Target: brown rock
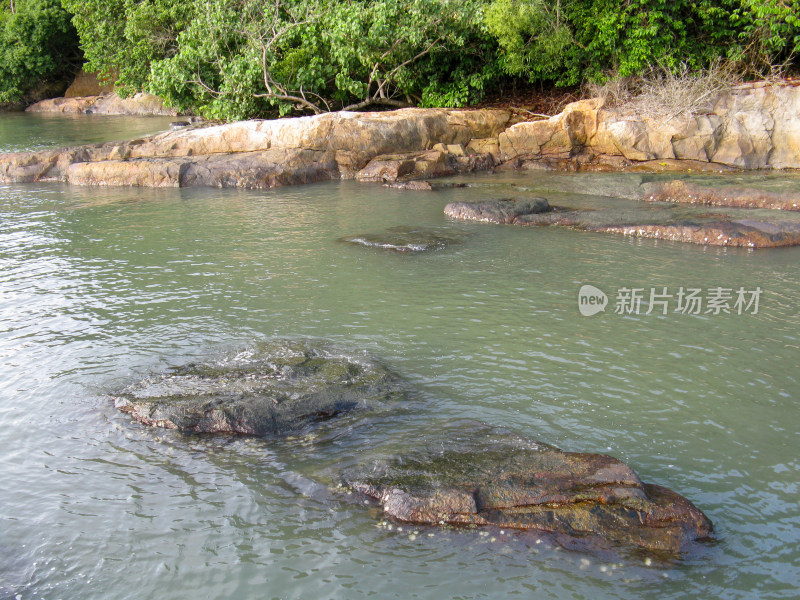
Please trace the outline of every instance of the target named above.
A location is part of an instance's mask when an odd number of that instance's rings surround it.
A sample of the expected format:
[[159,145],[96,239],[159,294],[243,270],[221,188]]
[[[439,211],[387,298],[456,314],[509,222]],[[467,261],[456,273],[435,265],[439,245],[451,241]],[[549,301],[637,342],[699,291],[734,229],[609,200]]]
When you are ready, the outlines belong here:
[[372,182],[391,182],[406,179],[415,179],[451,175],[456,173],[449,154],[435,150],[426,152],[405,154],[383,155],[373,159],[355,176],[359,181]]
[[[397,156],[395,164],[375,164],[368,180],[392,180],[406,176],[422,178],[491,167],[495,163],[490,155],[461,156],[425,150],[437,143],[462,147],[474,137],[481,139],[498,135],[510,118],[510,112],[495,110],[404,109],[385,113],[331,113],[310,117],[264,121],[257,120],[172,131],[143,139],[85,146],[63,150],[0,156],[0,180],[8,182],[50,180],[100,185],[160,185],[174,176],[164,177],[163,165],[142,163],[134,166],[113,164],[106,169],[99,165],[70,168],[73,163],[166,159],[182,159],[174,162],[188,173],[215,170],[215,176],[182,176],[178,185],[219,185],[223,180],[245,187],[254,185],[261,187],[271,179],[282,185],[329,178],[352,177],[379,155],[385,163],[392,163],[384,156],[391,153]],[[234,158],[237,153],[268,152],[262,157],[275,177],[263,173],[252,177],[236,173],[227,178],[217,171],[225,164],[257,164],[252,157]],[[282,156],[292,163],[281,167],[277,164]],[[323,162],[315,166],[308,163],[314,156]],[[126,172],[131,174],[131,180],[124,184]],[[65,99],[56,99],[53,104],[64,104]],[[228,154],[229,158],[208,158]]]
[[608,542],[624,547],[674,554],[690,550],[696,541],[708,538],[713,530],[710,520],[687,499],[666,488],[644,484],[630,467],[608,455],[566,452],[486,425],[469,423],[449,427],[423,450],[416,450],[395,458],[373,461],[364,467],[345,472],[343,479],[349,487],[377,501],[387,515],[395,519],[416,524],[493,526],[512,529],[543,531],[579,539],[590,544]]
[[653,183],[645,185],[643,194],[641,199],[647,201],[660,201],[717,206],[749,208],[763,208],[795,211],[800,210],[800,193],[782,192],[773,192],[762,190],[729,186],[706,187],[679,180],[673,180],[663,183]]
[[262,152],[252,152],[201,156],[193,158],[185,157],[146,159],[110,160],[74,163],[67,167],[66,182],[77,185],[97,185],[159,187],[179,187],[202,186],[223,188],[232,187],[260,189],[310,183],[331,179],[339,174],[330,153],[307,150],[270,150]]
[[93,96],[98,96],[112,92],[114,86],[113,82],[104,82],[102,83],[98,80],[97,73],[88,73],[81,69],[73,81],[64,93],[64,98],[71,98]]
[[588,230],[636,237],[695,243],[703,245],[742,247],[755,249],[783,247],[800,245],[800,223],[774,223],[745,219],[726,221],[705,221],[699,220],[682,223],[650,224],[614,226],[589,226]]

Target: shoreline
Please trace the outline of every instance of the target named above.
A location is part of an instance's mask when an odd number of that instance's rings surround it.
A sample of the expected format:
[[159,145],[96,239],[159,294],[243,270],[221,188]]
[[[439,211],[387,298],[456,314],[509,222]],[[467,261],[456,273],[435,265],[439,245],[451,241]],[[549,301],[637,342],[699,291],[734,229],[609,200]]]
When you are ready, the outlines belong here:
[[[524,122],[507,109],[435,109],[409,108],[383,112],[342,112],[274,120],[253,120],[211,125],[205,123],[134,140],[0,155],[0,179],[3,183],[53,181],[85,186],[205,187],[259,189],[343,179],[398,185],[407,189],[426,190],[425,180],[479,171],[529,170],[686,173],[767,170],[778,172],[800,169],[800,86],[763,85],[735,88],[716,97],[703,112],[663,121],[605,108],[599,98],[570,103],[560,114],[546,119]],[[778,213],[800,210],[800,193],[772,194],[759,189],[735,190],[679,185],[673,181],[664,187],[643,188],[640,200],[651,205],[676,203],[703,207],[772,208],[776,217],[751,219],[752,213],[731,217],[704,212],[665,221],[646,215],[635,222],[617,221],[602,229],[608,233],[715,245],[760,248],[800,245],[800,229],[793,221],[779,218]],[[561,224],[590,230],[583,216],[533,219],[527,224]]]
[[[686,171],[709,170],[800,169],[800,86],[750,84],[719,94],[703,112],[661,121],[604,107],[601,99],[582,100],[568,104],[560,114],[545,119],[526,121],[505,109],[433,109],[411,108],[382,112],[343,112],[273,120],[254,120],[193,127],[141,139],[49,151],[0,155],[0,182],[60,181],[80,185],[117,185],[181,187],[192,185],[262,188],[340,178],[355,178],[362,181],[399,182],[488,169],[549,169],[569,171]],[[119,105],[112,97],[95,97],[55,99],[31,108],[32,112],[59,112],[66,106],[96,108],[99,99],[111,107]],[[152,97],[143,97],[144,106],[155,106]],[[138,103],[132,114],[142,114]],[[243,176],[254,169],[261,174]]]

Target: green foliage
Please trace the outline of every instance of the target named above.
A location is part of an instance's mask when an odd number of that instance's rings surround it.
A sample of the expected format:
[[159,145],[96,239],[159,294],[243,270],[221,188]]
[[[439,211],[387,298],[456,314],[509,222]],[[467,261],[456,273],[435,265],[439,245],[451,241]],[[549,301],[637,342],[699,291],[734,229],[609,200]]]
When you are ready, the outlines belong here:
[[642,74],[655,64],[678,70],[686,63],[695,69],[701,69],[722,58],[735,62],[759,62],[761,67],[792,59],[800,49],[800,0],[555,0],[493,0],[486,12],[486,25],[500,45],[504,69],[507,73],[525,76],[532,81],[550,81],[560,85],[572,85],[587,81],[601,80],[610,70],[623,77]]
[[15,0],[13,13],[9,3],[0,9],[0,101],[5,102],[18,100],[28,91],[42,81],[64,78],[74,71],[78,62],[76,34],[70,23],[69,14],[62,9],[58,0]]
[[[117,89],[123,93],[145,90],[161,95],[171,106],[222,119],[409,105],[461,106],[479,101],[487,90],[509,77],[564,86],[604,80],[610,70],[622,76],[643,74],[655,64],[676,71],[686,66],[697,71],[723,59],[763,71],[776,63],[792,63],[800,49],[799,0],[60,0],[73,16],[87,63],[85,68],[117,79]],[[28,4],[54,6],[57,0],[27,0]],[[36,62],[16,57],[16,64]]]
[[205,115],[228,120],[248,115],[286,114],[294,110],[317,112],[338,109],[359,109],[378,105],[401,106],[422,102],[427,105],[462,105],[480,98],[491,72],[493,45],[481,29],[478,14],[483,2],[476,0],[352,0],[344,3],[327,0],[280,0],[266,5],[262,0],[207,0],[196,18],[178,37],[178,50],[173,56],[152,62],[148,87],[179,108],[193,108]]
[[123,95],[144,89],[148,85],[151,62],[173,55],[177,50],[176,36],[187,24],[196,7],[190,2],[173,0],[61,0],[62,4],[73,15],[73,22],[78,32],[86,62],[84,70],[98,72],[103,76],[116,80],[116,90]]
[[800,52],[800,0],[743,0],[741,14],[742,30],[740,36],[746,44],[745,53],[759,66],[768,66],[788,62],[797,57]]
[[545,0],[497,0],[488,7],[485,17],[486,27],[496,39],[503,50],[503,67],[509,74],[525,76],[532,80],[549,79],[558,79],[566,66],[570,51],[569,47],[573,42],[573,36],[568,24],[563,17],[561,1],[553,3]]

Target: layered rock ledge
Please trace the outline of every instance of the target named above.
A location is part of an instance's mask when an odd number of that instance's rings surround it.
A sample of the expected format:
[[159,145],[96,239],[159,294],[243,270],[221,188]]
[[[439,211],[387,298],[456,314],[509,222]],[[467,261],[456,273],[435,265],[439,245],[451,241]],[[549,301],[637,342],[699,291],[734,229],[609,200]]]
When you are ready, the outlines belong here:
[[473,110],[403,109],[398,111],[367,113],[333,113],[290,119],[235,122],[223,125],[189,128],[142,139],[37,152],[0,155],[0,180],[7,182],[58,181],[81,185],[122,185],[160,187],[202,186],[264,188],[342,178],[357,178],[369,181],[391,181],[443,175],[490,167],[495,162],[491,155],[467,155],[466,149],[474,139],[495,138],[509,125],[510,112],[498,110]]
[[740,247],[753,249],[783,247],[800,245],[800,220],[769,219],[742,214],[734,216],[719,212],[703,213],[693,207],[680,211],[649,210],[637,211],[635,217],[609,210],[576,210],[550,206],[545,199],[503,199],[478,202],[454,202],[445,206],[444,214],[452,219],[527,226],[562,226],[592,232],[617,234],[633,237],[683,242],[715,246]]
[[718,165],[722,168],[755,169],[800,169],[800,87],[789,85],[750,85],[737,87],[710,99],[704,110],[696,114],[660,120],[617,109],[605,109],[600,99],[585,100],[568,105],[562,113],[549,119],[515,124],[499,136],[499,160],[517,167],[533,167],[550,166],[563,169],[597,168],[622,169],[645,165],[651,170],[691,169],[695,166]]
[[689,551],[697,541],[707,539],[713,530],[710,520],[686,498],[662,486],[645,484],[629,466],[612,457],[598,454],[568,452],[485,425],[469,423],[449,427],[422,449],[383,459],[376,459],[342,474],[345,485],[377,502],[388,516],[399,521],[417,524],[464,526],[487,526],[543,532],[572,539],[590,548],[607,544],[624,548],[639,548],[654,552],[675,555]]
[[667,182],[646,184],[641,199],[647,201],[659,202],[658,201],[726,207],[753,208],[761,208],[781,210],[800,211],[800,192],[775,192],[767,190],[727,186],[703,186],[680,180],[672,180]]
[[[262,188],[341,178],[378,182],[406,181],[493,168],[551,168],[571,170],[615,170],[800,169],[800,87],[783,85],[744,86],[719,95],[699,114],[658,121],[615,109],[605,109],[598,98],[569,104],[561,114],[540,121],[520,122],[505,110],[403,109],[389,112],[339,113],[270,121],[246,121],[161,134],[150,138],[44,152],[0,155],[0,180],[6,182],[59,181],[81,185],[125,185],[158,187],[201,186]],[[122,100],[109,95],[90,98],[65,98],[49,100],[30,109],[112,113],[112,107],[138,99]],[[158,99],[139,99],[146,104]]]

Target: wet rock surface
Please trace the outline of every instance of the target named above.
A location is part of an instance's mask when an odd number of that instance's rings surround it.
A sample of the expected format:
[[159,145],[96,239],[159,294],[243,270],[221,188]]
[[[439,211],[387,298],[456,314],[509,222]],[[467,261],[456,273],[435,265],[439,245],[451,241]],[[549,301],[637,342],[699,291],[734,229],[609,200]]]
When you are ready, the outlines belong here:
[[679,221],[675,223],[623,225],[615,226],[591,226],[587,228],[592,231],[621,234],[626,236],[684,242],[706,245],[750,248],[754,249],[765,248],[774,248],[800,245],[800,223],[774,222],[750,219],[738,219],[720,220],[711,215],[710,218]]
[[[520,196],[518,200],[501,199],[478,202],[455,202],[445,206],[444,215],[454,219],[533,226],[562,226],[584,231],[707,245],[755,249],[784,247],[800,245],[800,219],[794,206],[800,198],[785,178],[747,178],[748,186],[730,183],[718,185],[714,176],[700,176],[697,181],[668,180],[658,175],[609,175],[584,174],[571,176],[554,175],[528,185],[483,183],[483,188],[498,195],[509,189]],[[575,205],[569,208],[552,204],[536,195],[543,192]],[[677,194],[682,194],[686,201],[674,201]],[[733,178],[719,178],[720,182],[737,180]],[[480,187],[481,183],[473,182],[471,186]]]
[[515,224],[523,217],[530,215],[545,213],[553,211],[547,200],[543,198],[526,198],[522,199],[497,199],[478,202],[453,202],[445,206],[444,213],[448,217],[461,220],[466,220],[506,224]]
[[668,554],[679,554],[690,550],[697,541],[707,539],[713,530],[710,520],[686,498],[664,487],[644,484],[631,468],[613,457],[597,454],[567,452],[514,434],[508,431],[474,423],[457,423],[442,431],[423,448],[392,457],[375,459],[345,472],[342,479],[349,488],[376,501],[388,516],[400,521],[417,524],[465,526],[492,526],[511,529],[541,531],[578,540],[589,547],[610,542],[616,546]]
[[736,219],[724,214],[701,214],[685,217],[676,216],[675,220],[648,221],[645,217],[635,222],[622,222],[615,224],[596,224],[597,212],[585,210],[556,210],[550,213],[524,215],[513,222],[518,225],[563,226],[592,232],[617,234],[632,237],[682,242],[713,246],[740,247],[753,249],[774,248],[800,245],[800,222],[771,222],[766,220],[746,219]]
[[450,246],[462,243],[469,235],[465,232],[460,232],[438,228],[401,226],[396,226],[379,233],[358,235],[341,238],[342,242],[390,251],[404,254],[442,250]]
[[237,433],[261,436],[287,434],[313,423],[333,418],[351,411],[381,407],[403,397],[403,386],[397,377],[380,364],[363,356],[348,355],[324,344],[307,341],[273,341],[214,361],[194,363],[174,368],[131,385],[113,396],[116,408],[144,424],[192,433]]
[[421,180],[410,180],[412,181],[398,182],[392,182],[384,184],[384,186],[389,188],[413,191],[433,191],[434,189],[430,182]]
[[681,180],[673,180],[668,182],[647,184],[643,186],[643,192],[641,199],[647,201],[658,201],[726,207],[759,208],[800,211],[800,192],[776,192],[767,190],[732,186],[706,186],[695,184]]

